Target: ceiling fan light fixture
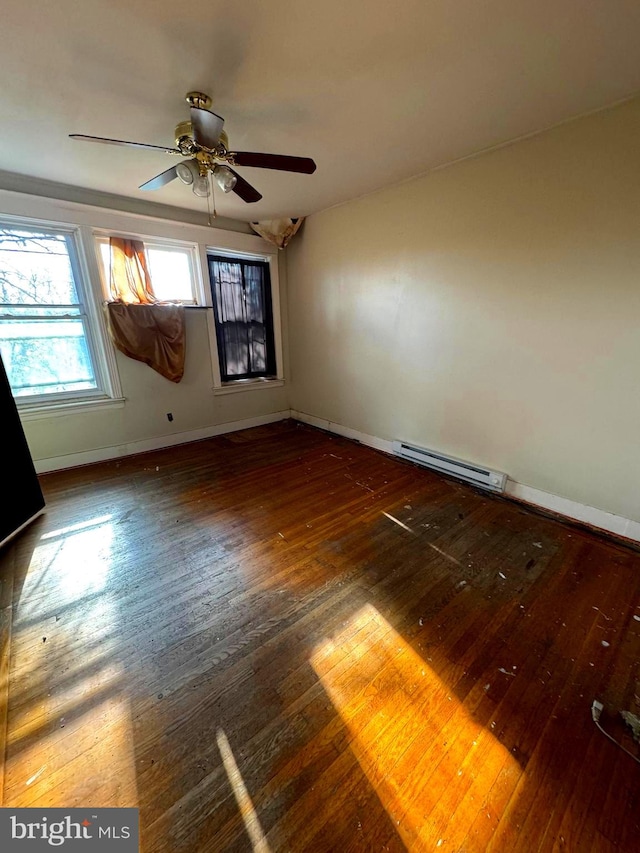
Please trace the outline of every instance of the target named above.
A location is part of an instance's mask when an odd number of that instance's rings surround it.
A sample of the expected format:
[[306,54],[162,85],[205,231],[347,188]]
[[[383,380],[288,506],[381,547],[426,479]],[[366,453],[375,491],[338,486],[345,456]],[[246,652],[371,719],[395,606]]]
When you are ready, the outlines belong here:
[[194,194],[199,197],[208,197],[210,193],[210,189],[208,177],[207,175],[202,175],[198,174],[193,183],[192,189]]
[[306,174],[312,174],[316,169],[315,162],[311,158],[263,153],[230,151],[228,137],[224,129],[224,119],[210,110],[211,100],[205,93],[194,91],[187,93],[186,97],[190,110],[190,120],[179,122],[175,128],[176,147],[171,147],[82,134],[69,134],[74,139],[166,153],[187,159],[140,185],[140,189],[146,191],[160,189],[177,178],[183,183],[191,187],[195,195],[213,200],[214,192],[214,181],[226,193],[233,192],[246,203],[256,203],[263,196],[241,176],[224,164]]
[[197,172],[195,174],[190,161],[178,163],[175,169],[178,177],[185,185],[192,185]]
[[226,166],[217,165],[214,170],[214,177],[219,187],[226,193],[231,192],[235,187],[238,179],[231,169]]

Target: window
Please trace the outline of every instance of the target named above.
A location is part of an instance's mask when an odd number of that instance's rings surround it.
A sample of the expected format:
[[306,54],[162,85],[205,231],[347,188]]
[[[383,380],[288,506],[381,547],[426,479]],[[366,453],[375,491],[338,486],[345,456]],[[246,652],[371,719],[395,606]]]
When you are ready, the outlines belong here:
[[62,230],[19,225],[6,227],[0,224],[0,349],[13,393],[19,403],[34,404],[101,398],[107,396],[108,382],[97,359],[96,336],[85,302],[74,232]]
[[[144,244],[153,291],[158,300],[193,305],[197,304],[195,281],[195,248],[190,245],[176,245],[168,243],[143,240]],[[108,237],[98,237],[97,241],[99,246],[104,276],[105,290],[109,292],[110,248]]]
[[277,377],[270,273],[268,261],[211,255],[208,259],[214,311],[220,375],[223,382],[251,379]]

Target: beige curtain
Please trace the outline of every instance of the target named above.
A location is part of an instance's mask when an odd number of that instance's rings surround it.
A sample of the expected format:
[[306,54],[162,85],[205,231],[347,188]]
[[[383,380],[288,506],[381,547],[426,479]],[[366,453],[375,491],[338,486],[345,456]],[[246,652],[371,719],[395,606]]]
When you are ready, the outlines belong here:
[[145,363],[171,381],[178,383],[183,377],[186,345],[184,311],[184,306],[158,302],[153,292],[143,242],[113,237],[110,240],[110,289],[113,301],[106,304],[107,321],[110,335],[116,348],[128,357]]
[[151,304],[157,301],[153,293],[143,241],[110,237],[110,286],[111,296],[114,301],[119,301],[129,304]]
[[304,217],[296,219],[283,218],[250,223],[253,230],[265,239],[275,245],[280,249],[284,249],[298,230],[304,221]]
[[147,305],[112,302],[107,305],[109,329],[114,344],[121,352],[131,358],[147,364],[166,378],[176,383],[180,382],[183,376],[186,344],[184,318],[184,307],[180,305],[160,304]]

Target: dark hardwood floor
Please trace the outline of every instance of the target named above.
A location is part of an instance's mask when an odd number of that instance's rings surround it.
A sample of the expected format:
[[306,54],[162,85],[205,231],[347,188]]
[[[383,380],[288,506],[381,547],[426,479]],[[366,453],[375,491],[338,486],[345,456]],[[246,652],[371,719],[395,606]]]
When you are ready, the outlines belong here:
[[618,713],[640,708],[640,553],[318,430],[286,422],[180,447],[42,477],[48,511],[1,556],[3,632],[11,614],[4,806],[139,806],[144,853],[183,851],[640,851],[640,766],[598,732],[589,713],[594,698],[604,702],[603,725],[634,754],[638,752]]

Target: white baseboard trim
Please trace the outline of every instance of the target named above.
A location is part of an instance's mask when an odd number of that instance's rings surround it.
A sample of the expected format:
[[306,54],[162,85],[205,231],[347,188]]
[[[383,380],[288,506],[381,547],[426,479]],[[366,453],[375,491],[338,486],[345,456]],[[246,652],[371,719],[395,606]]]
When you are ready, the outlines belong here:
[[[573,521],[577,521],[598,529],[640,543],[640,522],[629,519],[525,485],[508,478],[505,492],[506,496],[552,512]],[[291,418],[347,438],[355,440],[367,446],[392,454],[392,442],[372,436],[327,420],[291,409]]]
[[392,442],[375,437],[341,425],[337,423],[298,411],[292,409],[290,413],[291,418],[316,427],[350,439],[355,440],[365,445],[392,454]]
[[507,482],[506,491],[507,496],[545,509],[565,517],[640,543],[640,522],[622,517],[591,506],[582,504],[517,482],[509,478]]
[[289,409],[279,412],[211,426],[123,444],[65,455],[34,460],[35,469],[39,474],[108,460],[192,442],[224,434],[280,421],[290,418]]

